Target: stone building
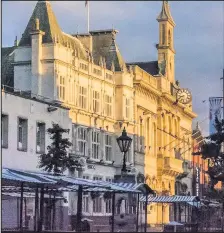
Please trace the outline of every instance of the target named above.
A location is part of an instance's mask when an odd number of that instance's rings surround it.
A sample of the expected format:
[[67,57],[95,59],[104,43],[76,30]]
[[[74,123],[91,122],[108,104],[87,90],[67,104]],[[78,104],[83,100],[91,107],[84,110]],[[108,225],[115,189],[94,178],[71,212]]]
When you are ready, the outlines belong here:
[[[122,156],[116,142],[116,137],[120,135],[124,127],[133,141],[127,157],[127,166],[130,173],[135,175],[136,179],[144,174],[145,180],[152,189],[156,190],[159,195],[175,195],[175,178],[183,172],[183,160],[191,162],[191,146],[192,119],[197,116],[192,110],[192,102],[185,104],[177,100],[176,94],[178,90],[182,90],[180,86],[175,80],[175,55],[174,30],[175,24],[170,12],[168,1],[163,2],[161,12],[157,18],[159,24],[158,61],[128,63],[124,60],[116,42],[117,29],[92,31],[87,34],[70,35],[62,31],[57,22],[56,18],[48,1],[39,1],[36,6],[20,41],[11,48],[3,48],[4,55],[4,73],[3,82],[18,89],[28,91],[42,98],[46,97],[58,101],[63,105],[70,108],[69,114],[72,121],[72,135],[73,147],[70,152],[76,157],[83,159],[85,169],[78,171],[77,175],[92,179],[112,180],[115,175],[120,174],[122,163]],[[153,224],[169,221],[169,205],[164,208],[161,216],[161,206],[152,204],[148,216],[148,223]],[[106,204],[100,196],[100,200],[92,204],[86,205],[84,212],[94,216],[101,216],[111,213],[111,206]],[[74,214],[75,207],[70,207],[70,214]],[[93,203],[87,197],[86,202]]]

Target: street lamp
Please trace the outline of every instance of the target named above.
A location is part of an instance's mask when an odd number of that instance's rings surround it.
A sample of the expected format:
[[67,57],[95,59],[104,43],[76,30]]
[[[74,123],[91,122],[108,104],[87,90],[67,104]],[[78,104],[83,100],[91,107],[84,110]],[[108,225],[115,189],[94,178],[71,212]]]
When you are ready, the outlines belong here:
[[120,171],[124,172],[127,172],[126,165],[126,154],[128,151],[130,147],[132,140],[131,138],[127,136],[127,132],[126,132],[125,128],[124,128],[121,136],[117,138],[117,142],[119,146],[121,152],[124,153],[123,158],[123,163],[122,170]]

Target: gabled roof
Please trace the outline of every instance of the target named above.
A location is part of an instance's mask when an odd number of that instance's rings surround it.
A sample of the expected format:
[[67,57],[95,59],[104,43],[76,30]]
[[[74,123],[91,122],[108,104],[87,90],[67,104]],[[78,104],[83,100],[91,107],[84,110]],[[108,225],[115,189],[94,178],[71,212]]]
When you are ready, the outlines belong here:
[[137,62],[127,63],[127,65],[136,65],[140,67],[140,68],[144,70],[148,73],[152,75],[158,75],[159,71],[158,66],[158,61],[152,61],[148,62]]
[[87,51],[86,49],[80,41],[76,38],[69,35],[65,33],[61,30],[54,13],[52,9],[51,4],[47,1],[38,1],[30,19],[19,43],[19,46],[22,46],[31,45],[31,40],[30,33],[35,29],[35,25],[36,19],[39,19],[39,29],[44,32],[43,39],[42,38],[43,43],[50,43],[55,42],[60,43],[64,45],[72,47],[75,50],[77,50],[77,52],[82,59],[87,59]]
[[162,8],[162,9],[158,17],[157,16],[157,20],[158,22],[163,21],[169,21],[174,27],[175,25],[175,23],[170,12],[170,10],[169,6],[168,1],[163,1]]

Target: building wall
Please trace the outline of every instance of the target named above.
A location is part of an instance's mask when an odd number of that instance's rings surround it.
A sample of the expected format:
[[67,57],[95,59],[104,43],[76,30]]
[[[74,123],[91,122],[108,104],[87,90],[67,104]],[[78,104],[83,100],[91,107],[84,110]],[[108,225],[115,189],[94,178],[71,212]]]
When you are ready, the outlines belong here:
[[[8,115],[8,148],[2,148],[2,163],[4,167],[10,168],[14,168],[28,170],[40,170],[37,168],[38,162],[38,155],[36,152],[36,138],[37,122],[42,122],[46,124],[46,130],[52,126],[52,122],[57,123],[63,128],[70,129],[70,133],[67,135],[63,135],[71,140],[71,130],[72,124],[68,114],[68,109],[58,108],[53,112],[48,112],[47,109],[49,105],[27,98],[12,94],[2,91],[2,114]],[[18,138],[17,134],[18,128],[18,117],[20,117],[28,120],[28,132],[27,139],[28,137],[27,150],[25,151],[19,151],[17,148],[17,142]],[[47,151],[47,147],[51,142],[48,134],[45,134],[45,152]]]

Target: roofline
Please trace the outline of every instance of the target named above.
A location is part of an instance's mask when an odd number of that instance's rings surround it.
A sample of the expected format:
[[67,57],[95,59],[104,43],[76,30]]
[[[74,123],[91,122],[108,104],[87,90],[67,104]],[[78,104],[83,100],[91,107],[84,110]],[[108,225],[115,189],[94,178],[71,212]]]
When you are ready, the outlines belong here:
[[[22,98],[27,99],[41,103],[48,105],[53,106],[67,110],[71,110],[70,109],[69,107],[66,107],[56,103],[52,103],[39,99],[38,98],[34,96],[32,97],[28,95],[23,95],[22,93],[26,94],[25,93],[25,91],[17,92],[8,91],[2,88],[2,92],[15,96],[21,97]],[[30,94],[32,94],[31,92]]]
[[108,29],[104,30],[95,30],[88,32],[92,35],[97,34],[108,34],[113,33],[117,33],[120,31],[113,29]]
[[80,33],[72,34],[72,36],[77,36],[75,37],[79,36],[83,37],[85,36],[89,36],[101,34],[109,34],[114,33],[116,34],[120,31],[113,29],[106,29],[104,30],[95,30],[91,31],[88,33]]
[[129,62],[125,64],[130,65],[144,64],[149,63],[158,62],[157,59],[156,61],[152,61],[138,62]]

